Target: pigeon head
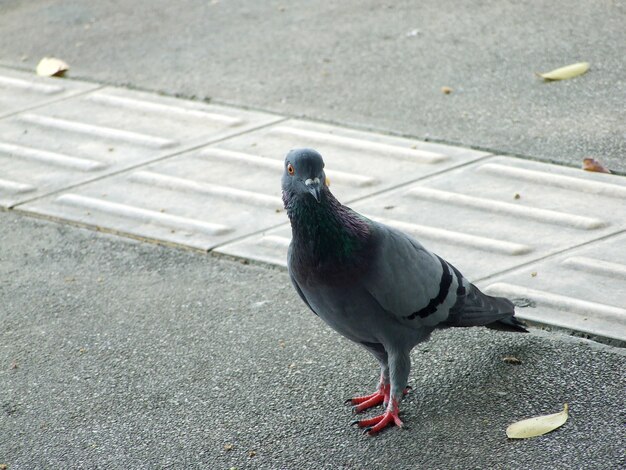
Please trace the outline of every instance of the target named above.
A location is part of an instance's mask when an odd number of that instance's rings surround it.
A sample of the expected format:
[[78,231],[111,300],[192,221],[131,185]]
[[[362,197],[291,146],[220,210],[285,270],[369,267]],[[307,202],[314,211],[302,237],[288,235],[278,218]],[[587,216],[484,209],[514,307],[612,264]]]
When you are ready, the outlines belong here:
[[299,261],[303,263],[300,267],[305,270],[312,264],[318,266],[326,266],[336,275],[338,270],[336,264],[337,260],[343,260],[345,265],[352,267],[361,260],[351,260],[354,254],[367,244],[369,235],[369,221],[341,204],[330,191],[324,170],[324,162],[321,155],[313,149],[300,148],[291,150],[285,157],[282,185],[283,202],[292,227],[292,242],[296,247],[304,243],[308,247],[300,252]]
[[321,202],[326,184],[326,177],[324,171],[324,162],[321,155],[316,151],[312,149],[301,148],[289,151],[285,158],[284,167],[284,171],[282,179],[282,188],[284,197],[289,199],[294,198],[301,200],[305,198],[312,198],[319,203]]

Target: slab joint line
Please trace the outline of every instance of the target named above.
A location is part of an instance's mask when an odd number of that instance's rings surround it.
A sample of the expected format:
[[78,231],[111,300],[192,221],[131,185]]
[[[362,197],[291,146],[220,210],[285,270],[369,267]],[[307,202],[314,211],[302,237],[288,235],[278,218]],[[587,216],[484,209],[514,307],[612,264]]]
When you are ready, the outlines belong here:
[[105,85],[101,85],[94,88],[91,88],[87,90],[81,91],[57,98],[52,98],[51,100],[15,111],[5,115],[0,116],[0,119],[6,119],[17,115],[23,113],[39,109],[50,105],[55,104],[82,96],[101,90],[107,86]]
[[519,269],[526,267],[535,263],[540,262],[589,245],[626,233],[626,230],[620,229],[617,231],[580,243],[576,245],[570,246],[558,251],[550,253],[532,260],[520,264],[477,279],[472,279],[471,282],[475,283],[487,281],[498,276],[504,275]]

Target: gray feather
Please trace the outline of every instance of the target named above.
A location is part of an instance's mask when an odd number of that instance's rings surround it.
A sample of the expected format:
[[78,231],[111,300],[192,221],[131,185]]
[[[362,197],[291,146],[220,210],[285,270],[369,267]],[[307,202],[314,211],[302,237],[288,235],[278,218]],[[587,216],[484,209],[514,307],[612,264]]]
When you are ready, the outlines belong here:
[[445,297],[433,313],[425,317],[413,315],[428,306],[431,300],[437,297],[440,291],[442,277],[444,270],[438,257],[424,248],[421,244],[404,233],[382,224],[372,222],[372,235],[374,247],[371,254],[371,268],[362,279],[363,284],[373,297],[398,321],[411,328],[419,328],[425,326],[434,326],[447,319],[449,310],[456,301],[455,291],[458,285],[456,279],[452,279],[451,284],[444,293]]

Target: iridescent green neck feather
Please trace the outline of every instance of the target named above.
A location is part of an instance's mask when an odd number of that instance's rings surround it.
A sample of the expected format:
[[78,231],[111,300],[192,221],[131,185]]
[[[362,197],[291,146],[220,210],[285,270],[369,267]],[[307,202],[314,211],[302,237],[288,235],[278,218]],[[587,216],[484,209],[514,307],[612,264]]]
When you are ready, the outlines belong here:
[[348,208],[340,204],[328,189],[324,187],[320,204],[307,194],[297,196],[292,194],[282,194],[290,221],[291,220],[294,250],[297,257],[308,263],[323,264],[328,261],[339,262],[347,262],[366,245],[369,233],[368,221]]

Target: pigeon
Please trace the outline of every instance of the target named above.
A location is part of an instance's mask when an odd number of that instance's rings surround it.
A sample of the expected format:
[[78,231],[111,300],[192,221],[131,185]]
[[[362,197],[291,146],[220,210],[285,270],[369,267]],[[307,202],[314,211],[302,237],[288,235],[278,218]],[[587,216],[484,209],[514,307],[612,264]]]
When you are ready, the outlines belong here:
[[340,203],[330,191],[322,157],[315,149],[292,149],[285,157],[282,181],[282,199],[293,230],[287,260],[289,274],[294,288],[309,309],[340,334],[369,351],[380,364],[380,382],[374,393],[349,399],[346,403],[353,405],[355,414],[382,404],[385,412],[375,417],[353,422],[367,434],[373,435],[390,426],[402,427],[403,423],[399,416],[399,402],[410,389],[407,385],[411,365],[410,352],[416,345],[428,339],[434,330],[451,327],[485,326],[493,329],[516,332],[527,332],[525,325],[514,316],[514,305],[510,300],[486,295],[464,277],[454,266],[424,247],[412,237],[387,225],[371,220]]

